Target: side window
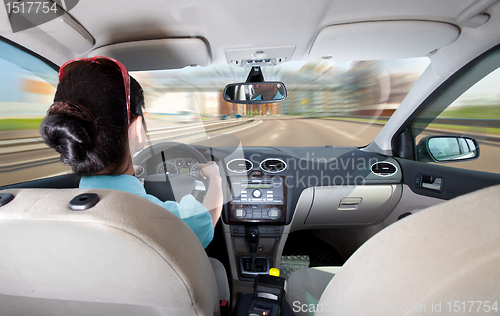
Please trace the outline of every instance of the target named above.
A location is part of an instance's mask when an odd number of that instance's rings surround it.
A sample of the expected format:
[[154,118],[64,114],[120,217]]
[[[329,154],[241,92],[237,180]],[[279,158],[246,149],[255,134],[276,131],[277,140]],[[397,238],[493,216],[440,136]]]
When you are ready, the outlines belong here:
[[41,122],[52,102],[58,80],[57,71],[41,60],[10,44],[0,40],[0,67],[1,71],[0,82],[0,186],[68,172],[66,168],[59,163],[59,157],[55,151],[46,146],[41,141],[38,129]]
[[[462,94],[434,119],[429,119],[427,123],[423,117],[419,118],[414,125],[414,135],[419,134],[415,139],[416,145],[424,138],[432,135],[452,135],[473,137],[479,144],[480,157],[474,160],[447,163],[442,165],[465,169],[488,172],[500,173],[500,166],[499,162],[500,154],[500,68],[498,68],[473,85]],[[472,152],[476,150],[474,143],[466,138],[435,138],[428,146],[432,156],[445,159],[449,157],[464,157],[468,154],[473,156]],[[417,160],[426,161],[417,148],[416,155]],[[423,130],[418,130],[418,124],[425,127]]]

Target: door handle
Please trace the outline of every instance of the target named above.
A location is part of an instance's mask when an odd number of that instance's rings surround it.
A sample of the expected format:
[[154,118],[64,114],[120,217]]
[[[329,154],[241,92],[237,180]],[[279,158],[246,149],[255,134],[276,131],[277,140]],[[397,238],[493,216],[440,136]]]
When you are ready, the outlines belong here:
[[441,177],[431,176],[427,175],[417,174],[415,178],[415,186],[441,192],[443,187],[444,179]]

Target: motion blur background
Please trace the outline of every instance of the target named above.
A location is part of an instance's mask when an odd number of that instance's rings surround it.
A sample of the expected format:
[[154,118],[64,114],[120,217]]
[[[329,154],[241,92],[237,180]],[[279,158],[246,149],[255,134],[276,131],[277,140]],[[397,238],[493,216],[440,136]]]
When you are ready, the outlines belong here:
[[[429,64],[428,58],[400,60],[339,62],[330,60],[301,62],[286,62],[279,66],[262,68],[265,80],[285,82],[289,97],[284,102],[254,105],[233,104],[223,101],[223,91],[226,83],[245,82],[249,69],[227,65],[204,67],[188,67],[184,69],[131,73],[141,84],[145,92],[146,116],[150,135],[154,142],[169,140],[191,143],[196,141],[185,136],[196,131],[198,139],[212,135],[212,130],[238,138],[243,146],[364,146],[370,143],[396,109]],[[57,71],[30,55],[6,43],[0,42],[0,182],[0,186],[70,172],[67,168],[61,165],[57,153],[43,144],[38,131],[39,125],[52,102],[58,80]],[[455,134],[475,137],[481,143],[481,163],[462,162],[448,165],[476,170],[500,173],[500,167],[496,162],[500,152],[500,88],[500,73],[498,69],[468,90],[433,122],[421,135],[440,134]],[[224,146],[224,141],[209,143],[213,146]]]

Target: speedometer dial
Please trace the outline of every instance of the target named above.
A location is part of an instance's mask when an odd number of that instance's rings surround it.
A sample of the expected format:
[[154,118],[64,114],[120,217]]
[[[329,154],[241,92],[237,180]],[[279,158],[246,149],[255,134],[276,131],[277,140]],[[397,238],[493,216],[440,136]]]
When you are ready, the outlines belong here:
[[178,174],[178,170],[176,166],[172,163],[168,162],[163,163],[159,165],[157,169],[157,173],[160,174],[165,173],[165,166],[166,168],[167,174]]

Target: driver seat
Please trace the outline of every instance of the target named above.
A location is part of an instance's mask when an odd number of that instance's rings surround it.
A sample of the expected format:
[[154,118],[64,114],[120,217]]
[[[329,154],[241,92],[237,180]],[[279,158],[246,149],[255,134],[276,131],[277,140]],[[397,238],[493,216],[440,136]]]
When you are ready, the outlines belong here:
[[[220,297],[219,293],[228,293],[227,278],[223,272],[224,282],[219,286],[213,266],[220,270],[220,262],[211,262],[194,233],[176,216],[163,208],[143,198],[126,192],[100,189],[14,189],[1,191],[0,206],[12,194],[14,198],[0,208],[0,315],[220,315],[220,301],[229,297]],[[83,193],[97,193],[99,200],[96,205],[85,210],[70,210],[69,202]],[[83,201],[87,195],[76,198]]]

